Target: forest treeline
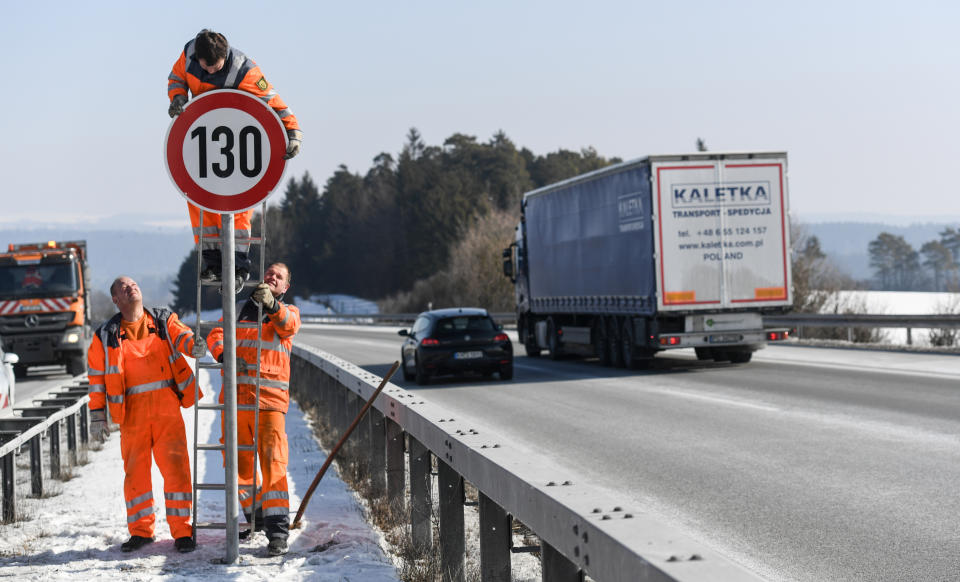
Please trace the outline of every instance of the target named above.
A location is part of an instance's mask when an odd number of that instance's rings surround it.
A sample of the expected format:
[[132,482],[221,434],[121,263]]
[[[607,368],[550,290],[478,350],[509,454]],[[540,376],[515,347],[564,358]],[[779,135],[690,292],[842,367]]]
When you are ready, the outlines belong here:
[[894,291],[945,291],[956,292],[960,291],[960,230],[949,226],[939,233],[939,238],[924,243],[918,251],[901,236],[885,232],[880,233],[868,246],[870,265],[874,272],[871,288]]
[[[526,191],[622,161],[618,158],[604,158],[590,147],[577,152],[563,149],[540,156],[517,146],[501,131],[484,143],[472,136],[456,133],[439,145],[426,145],[417,129],[411,129],[399,154],[380,153],[365,174],[354,173],[342,164],[320,189],[309,173],[288,182],[279,204],[269,205],[265,221],[267,233],[266,260],[287,262],[292,274],[292,291],[299,296],[332,292],[385,301],[392,309],[426,309],[425,301],[441,306],[464,303],[507,311],[513,307],[501,304],[513,299],[507,280],[499,274],[499,252],[512,241],[513,229],[519,219],[519,202]],[[182,313],[193,311],[196,301],[196,256],[193,252],[183,260],[173,287],[174,309]],[[216,290],[209,290],[203,299],[204,309],[221,306]],[[497,272],[496,280],[475,276],[482,265]],[[259,234],[261,219],[257,212],[252,223],[255,234]],[[255,266],[258,262],[258,247],[251,249]]]

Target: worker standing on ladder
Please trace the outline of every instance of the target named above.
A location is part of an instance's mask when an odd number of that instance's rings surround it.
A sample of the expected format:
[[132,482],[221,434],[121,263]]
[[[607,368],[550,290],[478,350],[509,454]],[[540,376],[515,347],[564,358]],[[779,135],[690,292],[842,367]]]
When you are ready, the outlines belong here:
[[[290,159],[299,153],[302,135],[297,119],[276,92],[253,60],[229,45],[224,35],[205,29],[185,45],[168,78],[169,114],[171,118],[181,114],[188,100],[188,90],[195,97],[208,91],[219,89],[235,89],[247,92],[259,98],[276,112],[287,131],[288,145],[284,159]],[[221,215],[213,212],[203,212],[203,225],[200,224],[200,208],[188,203],[195,243],[199,243],[199,237],[203,236],[202,255],[204,266],[201,272],[201,281],[215,281],[220,278],[221,268],[220,239]],[[250,262],[248,257],[249,243],[240,239],[237,243],[235,259],[237,293],[249,276]],[[250,239],[252,210],[234,214],[235,238]]]
[[[122,552],[130,552],[154,541],[155,517],[151,474],[153,457],[163,477],[166,518],[176,549],[181,552],[192,552],[196,547],[190,522],[192,500],[191,477],[185,428],[180,409],[193,406],[195,394],[193,371],[183,355],[191,356],[194,348],[194,333],[179,321],[177,315],[164,308],[144,310],[140,288],[130,277],[120,276],[110,286],[111,297],[120,312],[97,329],[88,352],[89,402],[92,436],[102,438],[106,431],[106,408],[114,422],[120,425],[120,443],[125,475],[123,488],[126,503],[127,525],[131,537],[121,545]],[[204,352],[203,343],[197,345]]]
[[[298,307],[281,302],[284,294],[290,288],[290,271],[284,263],[273,263],[267,269],[262,280],[239,311],[237,330],[237,405],[258,405],[259,423],[255,424],[255,410],[242,410],[237,413],[238,445],[250,445],[254,443],[255,428],[262,486],[253,500],[248,489],[254,480],[253,451],[239,451],[238,456],[238,481],[241,488],[240,503],[253,532],[263,529],[269,541],[268,553],[274,556],[286,553],[289,524],[289,500],[286,470],[288,458],[288,444],[285,429],[285,417],[289,404],[290,358],[293,337],[301,326]],[[214,328],[206,339],[213,357],[221,362],[223,353],[223,328]],[[260,352],[260,394],[258,403],[256,399],[258,343]],[[258,342],[257,324],[260,305],[264,314],[262,329]],[[251,531],[240,534],[245,538]],[[221,391],[220,402],[225,400]]]

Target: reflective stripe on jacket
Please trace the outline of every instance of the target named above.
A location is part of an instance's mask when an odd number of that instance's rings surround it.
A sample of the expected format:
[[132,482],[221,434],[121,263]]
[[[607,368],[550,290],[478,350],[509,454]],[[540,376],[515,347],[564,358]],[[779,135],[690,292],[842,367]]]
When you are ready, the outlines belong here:
[[[274,410],[286,413],[289,405],[290,359],[293,337],[299,330],[301,323],[298,307],[278,302],[278,309],[276,313],[266,315],[261,337],[262,341],[260,362],[261,376],[259,409],[264,410]],[[237,357],[252,365],[257,362],[257,322],[245,319],[238,322],[236,331],[237,343]],[[254,404],[256,400],[256,370],[237,374],[237,404]],[[212,356],[219,360],[224,351],[223,340],[223,329],[218,327],[212,330],[206,340]],[[222,390],[219,401],[223,401]]]
[[124,371],[124,358],[120,328],[122,317],[119,313],[97,329],[88,352],[89,408],[94,411],[108,407],[113,422],[122,425],[125,415],[127,397],[160,389],[172,389],[176,394],[182,407],[192,406],[195,400],[195,378],[191,366],[183,355],[190,355],[194,345],[193,332],[180,322],[176,314],[165,308],[153,308],[145,311],[164,346],[171,373],[158,370],[149,382],[141,382],[134,386],[127,386]]
[[238,89],[249,93],[260,99],[274,110],[280,118],[285,128],[289,130],[300,129],[297,119],[264,76],[254,61],[235,48],[230,48],[222,69],[213,74],[206,73],[195,56],[194,39],[186,44],[184,50],[174,65],[168,80],[168,96],[171,101],[177,95],[188,96],[188,91],[195,97],[207,91],[218,89]]

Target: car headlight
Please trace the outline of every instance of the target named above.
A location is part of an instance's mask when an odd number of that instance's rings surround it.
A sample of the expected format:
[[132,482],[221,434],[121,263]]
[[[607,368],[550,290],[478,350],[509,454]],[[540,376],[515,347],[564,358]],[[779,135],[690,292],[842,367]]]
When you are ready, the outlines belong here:
[[79,342],[81,338],[80,332],[72,330],[67,330],[64,335],[62,339],[62,343],[67,344],[75,344]]

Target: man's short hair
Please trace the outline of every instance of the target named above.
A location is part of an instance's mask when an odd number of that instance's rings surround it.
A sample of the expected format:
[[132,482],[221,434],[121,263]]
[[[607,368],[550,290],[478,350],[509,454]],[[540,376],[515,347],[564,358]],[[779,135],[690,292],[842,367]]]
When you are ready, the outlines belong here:
[[115,296],[116,295],[115,291],[116,287],[122,278],[126,277],[126,275],[120,275],[111,283],[110,288],[110,294],[111,298]]
[[209,65],[216,64],[220,59],[224,59],[228,56],[229,45],[225,36],[207,29],[203,29],[196,37],[194,46],[195,50],[195,58],[204,60]]

